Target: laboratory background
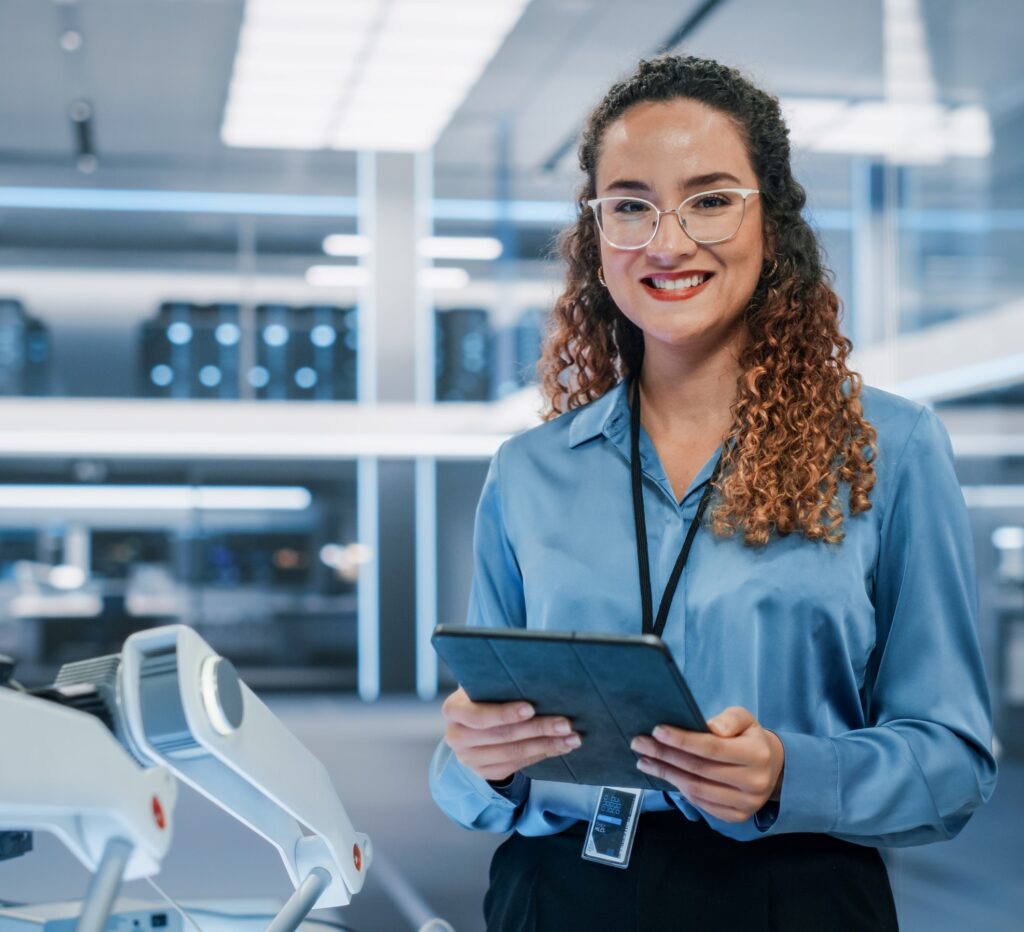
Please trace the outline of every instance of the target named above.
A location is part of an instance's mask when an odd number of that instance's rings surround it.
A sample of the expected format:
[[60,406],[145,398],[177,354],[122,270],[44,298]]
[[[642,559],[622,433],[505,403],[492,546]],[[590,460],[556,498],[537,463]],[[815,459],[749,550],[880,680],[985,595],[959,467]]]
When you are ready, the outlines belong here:
[[[554,237],[575,217],[577,136],[588,109],[641,58],[668,51],[732,63],[780,98],[791,129],[795,168],[844,306],[844,326],[864,380],[933,407],[950,433],[973,531],[980,599],[979,630],[992,696],[1001,776],[994,797],[953,841],[887,854],[902,927],[910,932],[1020,930],[1024,906],[1024,45],[1021,0],[151,0],[0,0],[0,653],[12,659],[2,675],[32,688],[51,684],[65,664],[119,653],[128,637],[173,623],[191,628],[323,764],[353,826],[373,839],[373,861],[350,905],[313,914],[361,932],[415,930],[439,916],[460,932],[479,932],[489,857],[501,838],[456,828],[430,802],[428,758],[443,732],[439,703],[455,684],[429,645],[434,625],[464,621],[471,575],[473,514],[491,456],[504,439],[540,422],[535,367],[547,315],[561,283]],[[171,845],[153,882],[207,930],[217,915],[272,909],[295,890],[278,850],[216,803],[179,780]],[[0,861],[0,905],[83,899],[92,876],[57,835],[36,831],[30,851]],[[39,767],[74,782],[81,760],[39,731]],[[121,893],[141,902],[166,903],[150,882],[130,881]],[[0,747],[0,799],[10,751]]]

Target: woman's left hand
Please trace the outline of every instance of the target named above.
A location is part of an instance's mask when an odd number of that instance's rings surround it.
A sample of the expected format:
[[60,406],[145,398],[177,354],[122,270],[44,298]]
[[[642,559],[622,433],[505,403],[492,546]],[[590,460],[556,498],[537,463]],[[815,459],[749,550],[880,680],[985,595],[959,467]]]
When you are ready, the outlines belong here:
[[711,815],[726,822],[741,822],[750,818],[770,800],[778,800],[782,784],[785,754],[782,743],[774,733],[763,728],[746,708],[731,706],[707,722],[711,733],[696,732],[665,725],[656,727],[652,736],[637,736],[630,745],[639,756],[638,769],[667,781],[696,806]]

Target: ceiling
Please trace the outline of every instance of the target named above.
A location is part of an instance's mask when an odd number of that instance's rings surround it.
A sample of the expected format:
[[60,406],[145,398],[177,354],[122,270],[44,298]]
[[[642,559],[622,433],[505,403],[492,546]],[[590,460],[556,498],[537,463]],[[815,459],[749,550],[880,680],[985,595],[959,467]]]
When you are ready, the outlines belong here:
[[[245,0],[0,0],[0,188],[26,186],[351,196],[356,191],[356,157],[353,153],[231,149],[221,143],[219,130]],[[676,50],[735,62],[765,87],[781,95],[882,96],[882,0],[533,0],[455,116],[433,150],[435,196],[446,198],[514,198],[570,202],[577,180],[573,141],[587,112],[611,82],[629,73],[639,57],[654,54],[682,31]],[[201,213],[126,214],[8,209],[0,212],[0,266],[65,264],[70,257],[94,267],[108,254],[114,266],[162,253],[178,263],[236,263],[242,231],[236,216]],[[1024,72],[1018,63],[1024,28],[1019,0],[922,0],[932,61],[942,96],[950,102],[981,102],[1004,111],[1024,107]],[[259,253],[298,258],[318,252],[323,235],[340,229],[336,218],[260,218],[256,232]],[[798,169],[818,206],[849,206],[849,159],[798,153]],[[80,98],[92,103],[98,168],[92,175],[76,170],[69,106]],[[550,246],[551,222],[526,237],[524,255],[541,255]],[[82,34],[78,51],[63,51],[58,40],[69,29]],[[467,233],[487,232],[463,223]]]

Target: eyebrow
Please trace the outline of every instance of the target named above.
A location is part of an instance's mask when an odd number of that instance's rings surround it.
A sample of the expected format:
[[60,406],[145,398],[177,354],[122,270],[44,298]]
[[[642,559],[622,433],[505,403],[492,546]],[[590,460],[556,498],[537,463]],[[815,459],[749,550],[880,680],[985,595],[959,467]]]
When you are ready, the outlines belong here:
[[[686,189],[709,186],[725,181],[734,183],[738,186],[742,185],[740,179],[728,172],[713,172],[688,178],[680,185],[680,189]],[[624,178],[615,181],[608,185],[608,189],[618,189],[632,191],[646,192],[652,190],[646,183],[638,180]]]

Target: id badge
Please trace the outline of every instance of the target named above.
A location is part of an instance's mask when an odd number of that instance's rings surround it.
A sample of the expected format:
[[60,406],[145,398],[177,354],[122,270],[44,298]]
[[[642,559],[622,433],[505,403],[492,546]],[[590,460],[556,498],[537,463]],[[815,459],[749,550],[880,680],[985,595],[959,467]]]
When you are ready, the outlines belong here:
[[638,820],[642,790],[616,787],[602,787],[586,835],[582,858],[618,868],[626,868],[629,862]]

